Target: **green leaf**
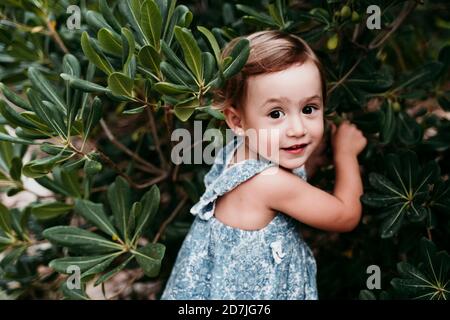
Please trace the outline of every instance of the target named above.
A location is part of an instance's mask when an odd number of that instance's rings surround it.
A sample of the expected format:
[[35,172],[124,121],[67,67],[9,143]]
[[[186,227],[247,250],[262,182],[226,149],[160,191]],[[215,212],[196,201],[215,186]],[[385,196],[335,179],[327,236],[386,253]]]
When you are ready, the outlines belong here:
[[31,122],[25,118],[23,117],[12,108],[4,101],[0,101],[0,112],[6,120],[7,120],[9,125],[15,128],[18,126],[31,129],[36,129],[36,126]]
[[158,243],[154,244],[149,244],[144,247],[140,248],[136,250],[132,250],[132,252],[140,266],[142,267],[145,274],[150,277],[154,277],[158,275],[160,270],[162,260],[164,256],[165,250],[165,245]]
[[[53,102],[59,112],[65,116],[67,108],[62,98],[56,93],[58,92],[48,81],[36,68],[30,67],[28,70],[28,76],[33,85],[33,89],[34,88],[46,98],[50,101]],[[36,110],[33,108],[34,112]]]
[[13,157],[11,161],[11,166],[9,172],[11,178],[16,181],[20,181],[21,176],[22,164],[22,159],[18,157]]
[[4,231],[8,233],[10,233],[12,230],[11,226],[12,222],[12,219],[11,214],[8,208],[1,203],[0,204],[0,228]]
[[133,256],[131,256],[128,258],[122,263],[110,271],[104,274],[98,278],[94,284],[94,287],[106,281],[125,268],[128,264],[133,258]]
[[144,34],[144,32],[140,24],[141,8],[141,0],[128,0],[126,1],[120,1],[118,5],[121,12],[126,18],[131,25],[133,29],[137,32],[138,36],[139,43],[146,45],[149,44]]
[[44,187],[56,193],[57,194],[59,194],[70,197],[71,195],[68,191],[64,189],[61,185],[54,181],[50,179],[46,176],[41,176],[43,177],[37,178],[36,177],[35,181]]
[[91,40],[89,36],[86,31],[82,33],[81,41],[81,45],[84,53],[88,59],[100,69],[108,75],[109,75],[114,72],[114,69],[106,58],[101,56],[95,51],[90,42]]
[[[64,165],[64,166],[61,167],[59,171],[61,184],[63,185],[72,197],[76,197],[77,198],[81,197],[81,193],[80,191],[81,187],[79,182],[79,178],[77,170],[76,169],[78,168],[72,169]],[[82,158],[75,162],[81,162],[80,167],[85,159],[86,158]]]
[[21,113],[21,116],[32,123],[37,129],[36,130],[47,134],[48,132],[48,136],[51,136],[52,129],[45,123],[43,122],[37,114],[33,112],[26,111]]
[[108,200],[112,210],[114,217],[115,224],[123,238],[127,242],[128,240],[127,227],[127,223],[129,219],[130,205],[130,199],[131,195],[129,187],[125,179],[119,176],[118,176],[113,184],[109,187],[107,192]]
[[135,42],[134,37],[130,30],[129,31],[126,27],[121,29],[122,33],[121,35],[122,39],[122,45],[123,43],[122,50],[122,63],[124,64],[123,69],[123,73],[129,77],[134,77],[134,72],[131,67],[135,49]]
[[369,181],[370,183],[378,192],[392,196],[396,196],[403,197],[403,195],[400,191],[390,180],[383,176],[377,173],[371,172],[369,175]]
[[58,216],[68,213],[69,211],[73,209],[73,205],[68,204],[55,201],[57,202],[46,203],[42,203],[31,206],[31,213],[39,220],[44,220],[51,219]]
[[153,219],[157,212],[159,206],[160,200],[160,193],[158,188],[155,184],[151,189],[144,194],[140,202],[142,203],[142,210],[138,216],[138,220],[137,221],[133,238],[131,242],[133,243],[138,240],[148,225]]
[[433,186],[433,191],[431,195],[431,200],[430,205],[433,210],[444,213],[450,213],[450,180],[444,181],[440,180]]
[[61,258],[52,260],[49,264],[49,266],[58,272],[67,274],[69,267],[75,266],[79,268],[81,272],[83,272],[105,261],[118,256],[119,253],[112,253],[114,254],[102,255],[91,256],[69,257]]
[[249,40],[245,39],[241,39],[233,48],[229,55],[232,59],[231,63],[224,69],[223,74],[226,79],[228,79],[236,74],[240,71],[247,61],[248,57],[250,53]]
[[4,141],[21,144],[27,145],[40,144],[40,143],[29,140],[23,139],[16,137],[11,136],[0,132],[0,141]]
[[187,107],[175,107],[174,112],[175,114],[178,118],[179,119],[184,122],[188,120],[194,112],[195,110],[195,108]]
[[109,30],[105,28],[103,28],[98,31],[97,36],[98,42],[102,50],[106,52],[115,56],[120,57],[122,56],[122,45],[120,39],[113,33]]
[[110,90],[104,87],[94,83],[74,77],[64,73],[59,74],[64,80],[69,81],[69,83],[70,87],[76,89],[80,90],[84,92],[95,93],[105,93],[110,92]]
[[27,110],[31,110],[31,107],[28,102],[24,100],[18,95],[11,90],[4,84],[0,82],[0,88],[5,97],[11,102],[16,105],[23,109]]
[[163,94],[171,95],[175,95],[180,94],[192,92],[193,91],[189,88],[181,85],[178,85],[166,82],[159,82],[155,84],[153,88],[157,91]]
[[192,114],[199,105],[199,101],[196,97],[192,97],[180,102],[174,106],[174,112],[177,117],[182,121],[187,121]]
[[198,26],[197,28],[207,39],[214,53],[216,64],[217,62],[217,68],[220,69],[221,67],[221,53],[219,45],[213,33],[206,28],[202,26]]
[[72,76],[76,77],[80,77],[81,73],[81,69],[80,64],[78,60],[74,55],[70,54],[65,54],[63,60],[63,72]]
[[407,79],[397,86],[393,91],[397,91],[403,88],[413,87],[417,85],[421,85],[427,82],[433,81],[439,74],[443,67],[443,63],[435,61],[431,61],[422,65],[416,69],[412,71],[408,76],[407,74]]
[[116,32],[120,32],[121,27],[119,22],[118,22],[114,16],[113,11],[108,4],[107,0],[100,0],[99,4],[99,8],[101,12],[103,17],[109,25],[113,27],[113,28]]
[[88,10],[85,14],[87,24],[93,29],[96,31],[101,28],[111,28],[106,21],[102,15],[96,11]]
[[175,28],[175,36],[181,47],[183,51],[185,61],[187,65],[193,73],[200,83],[203,77],[202,70],[202,62],[201,51],[198,45],[191,32],[188,29],[177,26]]
[[401,262],[396,265],[401,278],[395,278],[390,282],[396,292],[403,298],[423,299],[432,300],[448,300],[450,287],[448,279],[450,278],[450,257],[447,252],[443,251],[438,252],[433,242],[423,237],[420,242],[421,262],[416,267],[406,262]]
[[216,70],[215,66],[216,62],[214,57],[211,53],[207,52],[202,52],[202,56],[203,66],[202,64],[203,71],[204,83],[209,83],[212,79]]
[[146,107],[145,105],[140,107],[139,107],[123,111],[122,114],[133,115],[133,114],[137,114],[143,112]]
[[216,119],[221,120],[225,120],[225,116],[224,116],[223,112],[220,111],[216,109],[212,108],[208,106],[205,110],[207,111],[206,112]]
[[147,46],[142,47],[140,51],[139,52],[138,57],[141,64],[145,67],[149,69],[157,75],[158,73],[159,75],[159,66],[161,62],[161,59],[158,52],[157,52],[155,48],[150,45],[145,45]]
[[381,142],[386,144],[390,142],[391,142],[396,130],[396,123],[394,111],[391,105],[387,103],[385,101],[382,106],[382,109],[384,113],[384,117],[380,132],[380,140]]
[[62,283],[60,287],[65,299],[76,300],[90,300],[89,298],[84,291],[84,287],[83,289],[69,289],[67,286],[68,282],[66,281],[62,281]]
[[404,200],[401,196],[396,195],[392,195],[373,193],[365,193],[361,198],[361,200],[365,205],[376,208],[381,208],[386,207]]
[[237,4],[236,7],[238,10],[250,15],[251,16],[244,16],[243,19],[245,22],[249,22],[251,23],[252,21],[257,22],[257,25],[268,27],[268,26],[278,28],[278,25],[274,22],[270,16],[264,13],[260,13],[252,8],[248,6]]
[[387,238],[391,237],[398,232],[402,224],[406,211],[407,203],[399,203],[389,208],[386,213],[388,216],[382,224],[381,227],[381,238]]
[[175,67],[179,69],[184,70],[195,82],[195,76],[178,57],[166,43],[165,41],[161,41],[161,48],[164,55],[168,62],[169,62]]
[[141,7],[141,23],[144,34],[148,42],[159,52],[160,47],[160,43],[162,24],[162,17],[159,8],[154,1],[150,0],[146,0]]
[[31,178],[38,178],[46,175],[59,163],[64,161],[69,157],[61,155],[55,155],[57,156],[52,156],[44,158],[32,160],[23,166],[22,171],[23,174]]
[[133,94],[133,84],[134,86],[133,80],[125,75],[125,74],[117,72],[113,72],[108,78],[108,86],[115,95],[123,96],[127,96],[131,97]]
[[94,127],[97,125],[100,120],[102,116],[102,107],[101,100],[97,97],[95,97],[90,108],[85,109],[85,113],[83,116],[83,123],[84,139],[86,140],[89,136]]
[[160,64],[161,73],[162,72],[166,79],[174,84],[179,85],[181,85],[186,88],[191,88],[191,90],[195,90],[199,87],[192,82],[193,78],[190,72],[188,73],[186,72],[182,69],[173,67],[172,65],[164,61]]
[[89,221],[99,228],[99,229],[112,236],[114,240],[118,237],[118,233],[112,224],[107,217],[104,211],[102,204],[93,203],[93,202],[86,200],[79,199],[75,199],[75,210]]
[[[279,6],[275,6],[277,5],[272,3],[268,7],[269,13],[273,20],[276,22],[280,29],[282,29],[283,28],[285,24],[283,14],[284,13],[280,10],[283,9]],[[277,4],[279,4],[279,1],[277,1]]]
[[39,118],[43,121],[51,128],[61,137],[64,139],[67,139],[67,129],[64,122],[63,118],[63,114],[53,105],[46,101],[42,101],[36,93],[32,89],[28,89],[27,93],[33,110]]
[[10,251],[4,256],[0,262],[0,268],[6,268],[7,266],[11,266],[16,264],[17,260],[23,255],[27,248],[27,246],[26,245],[22,245],[18,247],[16,247]]
[[92,275],[97,274],[102,272],[121,254],[122,254],[120,251],[119,253],[115,253],[113,254],[108,258],[90,268],[81,274],[81,279],[83,280]]
[[397,136],[400,142],[406,145],[411,145],[419,143],[422,139],[423,135],[423,130],[421,126],[412,118],[407,114],[402,111],[398,113],[397,132]]
[[6,237],[2,234],[4,233],[0,233],[0,248],[3,248],[1,249],[0,250],[1,251],[2,251],[4,247],[5,246],[9,246],[9,245],[14,243],[14,240],[12,238]]
[[50,241],[62,246],[83,250],[90,253],[105,253],[115,251],[122,251],[122,246],[94,233],[79,228],[67,226],[57,226],[44,230],[43,235]]
[[376,300],[376,296],[370,290],[364,289],[366,290],[361,290],[359,294],[359,300]]

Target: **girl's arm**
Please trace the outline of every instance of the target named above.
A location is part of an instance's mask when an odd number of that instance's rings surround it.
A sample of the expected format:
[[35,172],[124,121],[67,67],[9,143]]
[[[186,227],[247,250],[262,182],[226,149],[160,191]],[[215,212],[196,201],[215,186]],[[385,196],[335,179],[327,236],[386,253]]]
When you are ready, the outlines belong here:
[[281,168],[271,168],[255,177],[255,185],[263,200],[269,208],[287,214],[300,221],[313,227],[329,231],[345,232],[353,230],[358,224],[360,220],[362,208],[360,201],[360,197],[363,193],[362,183],[357,159],[357,155],[365,146],[367,141],[362,134],[356,127],[345,122],[337,131],[334,127],[332,141],[334,149],[334,159],[336,170],[336,180],[333,195],[309,184],[288,171]]

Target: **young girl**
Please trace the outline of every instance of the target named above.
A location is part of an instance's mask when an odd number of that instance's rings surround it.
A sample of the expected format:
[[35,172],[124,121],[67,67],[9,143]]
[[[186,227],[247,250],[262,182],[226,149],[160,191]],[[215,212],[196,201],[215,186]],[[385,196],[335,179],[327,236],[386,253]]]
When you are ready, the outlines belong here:
[[[359,222],[361,214],[360,197],[363,193],[357,157],[367,143],[361,132],[352,124],[345,122],[337,128],[331,124],[332,142],[336,174],[335,188],[332,195],[307,183],[305,163],[322,140],[324,128],[324,103],[326,96],[325,82],[320,63],[310,47],[299,37],[277,31],[261,31],[245,37],[250,41],[250,55],[243,69],[226,83],[217,96],[216,101],[221,104],[228,125],[236,135],[235,139],[220,150],[212,167],[204,179],[206,190],[199,202],[190,209],[196,217],[184,241],[161,299],[317,299],[316,276],[316,265],[314,257],[298,230],[299,222],[324,230],[341,232],[352,231]],[[249,139],[249,130],[256,132],[271,130],[279,133],[265,138]],[[237,38],[228,44],[223,53],[225,57],[237,42]],[[244,159],[239,159],[238,154],[244,154]]]

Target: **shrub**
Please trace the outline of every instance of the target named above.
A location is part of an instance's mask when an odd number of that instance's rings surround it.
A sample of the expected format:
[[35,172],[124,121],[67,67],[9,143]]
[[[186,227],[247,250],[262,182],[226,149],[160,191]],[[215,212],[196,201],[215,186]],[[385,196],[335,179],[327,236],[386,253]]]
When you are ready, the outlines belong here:
[[[324,63],[328,80],[327,118],[336,122],[349,118],[363,131],[370,142],[360,157],[366,194],[360,199],[364,205],[364,219],[354,232],[346,234],[327,234],[304,227],[304,236],[314,250],[319,266],[318,281],[320,298],[338,297],[370,299],[405,298],[445,299],[449,297],[449,263],[450,193],[449,172],[450,112],[448,26],[444,0],[422,3],[414,1],[263,1],[249,6],[227,1],[177,3],[172,0],[75,1],[80,6],[81,28],[72,30],[66,22],[77,17],[67,11],[72,1],[28,1],[4,0],[0,6],[0,75],[2,98],[0,102],[0,187],[3,193],[0,208],[0,298],[50,298],[89,299],[85,284],[102,285],[119,273],[129,271],[130,279],[123,287],[122,297],[157,298],[169,274],[178,249],[192,220],[189,210],[203,192],[203,177],[209,167],[205,165],[176,165],[170,161],[172,131],[177,128],[192,128],[193,120],[203,121],[204,128],[225,128],[223,115],[212,107],[212,91],[241,69],[249,54],[248,42],[244,39],[228,57],[221,57],[221,48],[234,37],[263,29],[278,29],[297,34],[309,42]],[[331,190],[333,185],[333,167],[330,162],[318,170],[309,182],[325,190]],[[366,290],[367,268],[376,264],[381,270],[381,291]],[[374,15],[366,10],[371,4],[381,7],[381,29],[369,30],[365,21]],[[67,287],[75,264],[81,273],[81,287],[74,291]],[[108,298],[117,297],[122,292],[104,292]],[[152,285],[140,292],[133,284]],[[27,195],[25,201],[14,203],[22,195]]]

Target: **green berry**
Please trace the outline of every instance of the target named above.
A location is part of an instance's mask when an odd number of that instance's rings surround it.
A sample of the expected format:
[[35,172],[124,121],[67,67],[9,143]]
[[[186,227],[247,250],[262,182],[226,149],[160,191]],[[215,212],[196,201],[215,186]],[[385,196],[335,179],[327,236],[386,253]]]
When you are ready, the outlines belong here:
[[354,22],[358,22],[360,18],[359,14],[357,13],[359,12],[353,11],[352,13],[351,20]]
[[327,48],[330,50],[335,50],[337,48],[339,41],[338,35],[336,34],[333,35],[333,36],[328,39],[327,44]]
[[392,106],[392,107],[395,112],[399,112],[401,109],[400,103],[398,103],[397,101],[393,103]]
[[341,9],[340,13],[343,18],[345,18],[350,17],[351,13],[351,9],[348,5],[344,5]]

